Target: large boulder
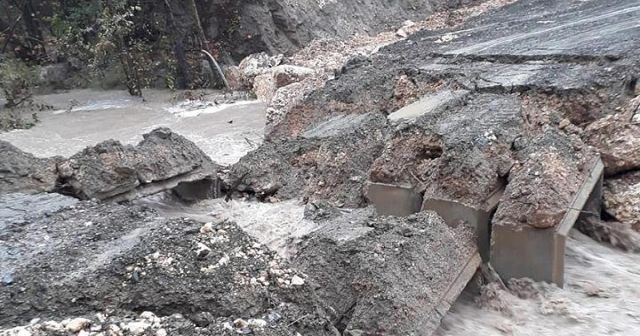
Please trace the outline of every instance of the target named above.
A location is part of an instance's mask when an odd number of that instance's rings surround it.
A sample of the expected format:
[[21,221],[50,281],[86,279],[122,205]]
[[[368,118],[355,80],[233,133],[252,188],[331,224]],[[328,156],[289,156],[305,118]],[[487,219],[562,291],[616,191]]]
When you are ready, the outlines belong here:
[[243,84],[247,87],[253,87],[255,77],[267,73],[271,73],[272,69],[282,63],[283,55],[270,56],[264,52],[250,55],[243,59],[238,66],[239,72],[240,72]]
[[62,158],[43,159],[24,152],[9,143],[4,141],[0,141],[0,153],[2,153],[2,159],[0,159],[0,193],[19,192],[28,193],[49,192],[55,189],[57,178],[56,162]]
[[125,145],[113,140],[106,141],[93,147],[89,147],[58,165],[60,177],[60,191],[70,194],[82,199],[118,200],[131,199],[173,188],[182,183],[214,178],[218,168],[204,152],[189,140],[165,128],[161,128],[144,135],[144,140],[135,146]]
[[315,71],[312,69],[304,67],[285,64],[287,65],[279,65],[273,69],[273,77],[277,88],[283,87],[293,83],[298,82],[306,78],[315,74]]
[[638,110],[640,103],[640,97],[632,99],[626,112],[602,118],[589,125],[585,130],[586,142],[595,147],[600,151],[605,167],[605,174],[610,175],[636,169],[640,169],[640,124],[633,121],[635,117],[633,113]]

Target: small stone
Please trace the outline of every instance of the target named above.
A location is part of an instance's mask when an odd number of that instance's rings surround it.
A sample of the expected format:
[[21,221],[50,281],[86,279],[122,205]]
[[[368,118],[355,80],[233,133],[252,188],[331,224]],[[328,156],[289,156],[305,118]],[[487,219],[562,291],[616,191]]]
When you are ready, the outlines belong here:
[[291,284],[295,286],[300,286],[304,285],[305,281],[304,279],[296,275],[294,275],[291,280]]
[[252,329],[262,329],[266,327],[267,326],[267,322],[265,320],[261,319],[249,319],[248,322],[248,326]]
[[209,222],[203,225],[200,230],[200,233],[205,234],[211,233],[214,232],[213,225],[213,223]]
[[47,331],[57,332],[61,332],[64,330],[64,326],[62,324],[55,321],[48,321],[43,323],[43,328]]
[[16,328],[9,329],[1,333],[0,334],[3,336],[31,336],[32,334],[30,331],[23,327],[14,327]]
[[141,319],[142,318],[151,321],[153,321],[157,319],[157,317],[154,313],[147,311],[146,311],[140,314]]
[[566,118],[560,121],[559,126],[560,129],[564,129],[568,127],[571,123],[569,119]]
[[106,320],[106,316],[102,313],[96,313],[95,315],[98,320],[100,323],[104,323]]
[[107,331],[107,335],[112,336],[120,336],[123,334],[120,327],[114,324],[112,324],[108,326]]
[[6,273],[4,274],[3,275],[1,281],[3,285],[7,286],[12,284],[14,281],[13,275],[10,273]]
[[248,328],[248,322],[242,319],[237,319],[233,321],[233,326],[238,329]]
[[197,246],[196,253],[197,257],[201,259],[204,258],[210,253],[211,249],[205,245],[201,243],[198,243]]
[[161,328],[157,330],[155,334],[157,336],[167,336],[167,331],[163,328]]
[[281,320],[282,316],[279,313],[275,312],[270,312],[267,316],[268,321],[272,324],[280,320]]
[[135,336],[144,334],[147,329],[151,326],[149,323],[145,322],[132,322],[125,324],[123,327],[124,330]]
[[76,318],[71,320],[65,325],[65,329],[70,332],[77,333],[82,330],[90,326],[92,321],[85,318]]

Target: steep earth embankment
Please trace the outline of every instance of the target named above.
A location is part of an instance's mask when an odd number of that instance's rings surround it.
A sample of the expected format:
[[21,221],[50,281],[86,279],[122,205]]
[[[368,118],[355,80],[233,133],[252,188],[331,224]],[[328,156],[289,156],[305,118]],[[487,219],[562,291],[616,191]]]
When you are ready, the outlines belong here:
[[437,0],[420,1],[412,0],[389,1],[379,0],[354,1],[344,0],[253,0],[249,1],[215,0],[201,4],[202,24],[209,38],[214,41],[221,41],[226,44],[234,59],[239,60],[251,54],[262,51],[273,53],[284,53],[293,51],[318,38],[345,38],[355,34],[365,34],[374,33],[400,26],[403,21],[421,19],[437,10],[450,9],[475,2],[474,0],[457,0],[453,1]]

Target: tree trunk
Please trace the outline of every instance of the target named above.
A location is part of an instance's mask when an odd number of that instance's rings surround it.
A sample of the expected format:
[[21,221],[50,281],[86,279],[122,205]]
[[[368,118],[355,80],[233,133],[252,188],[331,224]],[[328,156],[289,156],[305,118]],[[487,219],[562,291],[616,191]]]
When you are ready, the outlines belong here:
[[22,21],[24,25],[26,36],[25,44],[31,49],[31,56],[34,61],[40,61],[47,57],[41,33],[35,20],[36,14],[33,4],[31,0],[25,0],[21,8],[23,20]]
[[[120,62],[126,77],[126,85],[130,94],[129,95],[142,97],[141,83],[140,81],[138,72],[134,62],[131,58],[129,51],[122,35],[117,32],[114,37],[115,39],[116,49],[118,50]],[[116,11],[111,0],[107,0],[106,3],[108,9],[111,15],[115,15]]]
[[198,38],[200,43],[200,47],[208,51],[210,49],[200,20],[195,0],[189,0],[189,6],[194,22]]
[[180,89],[186,89],[189,82],[189,74],[185,51],[184,44],[184,35],[179,30],[177,26],[175,17],[169,0],[163,0],[168,10],[168,25],[172,32],[174,42],[174,46],[173,50],[176,58],[176,86]]

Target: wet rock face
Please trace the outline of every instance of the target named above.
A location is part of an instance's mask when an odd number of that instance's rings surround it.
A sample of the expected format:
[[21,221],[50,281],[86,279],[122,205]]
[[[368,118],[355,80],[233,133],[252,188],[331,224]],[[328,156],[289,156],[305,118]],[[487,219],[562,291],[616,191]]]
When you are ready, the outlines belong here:
[[46,192],[53,191],[56,185],[57,177],[56,163],[62,158],[44,159],[38,158],[28,153],[22,151],[9,143],[4,141],[0,141],[0,151],[1,155],[0,164],[0,193],[17,192],[29,193]]
[[476,250],[474,239],[460,227],[460,231],[449,228],[439,216],[430,212],[424,212],[404,218],[386,217],[375,218],[354,214],[369,211],[365,209],[326,221],[326,225],[310,235],[301,243],[299,253],[293,262],[302,270],[318,283],[317,293],[335,312],[334,320],[338,328],[346,335],[430,335],[439,325],[441,317],[435,311],[447,289]]
[[[225,222],[204,224],[189,220],[178,219],[166,220],[146,207],[105,203],[82,202],[46,216],[38,216],[17,224],[10,223],[1,231],[4,244],[0,245],[0,261],[3,273],[8,272],[12,280],[0,284],[0,325],[7,327],[26,324],[34,318],[60,320],[71,317],[88,316],[88,322],[78,327],[78,331],[100,323],[105,329],[108,323],[96,320],[95,313],[101,313],[113,316],[131,316],[132,311],[151,311],[161,316],[180,314],[186,318],[182,335],[205,334],[195,332],[199,326],[214,334],[237,334],[257,327],[234,320],[264,319],[266,324],[260,326],[269,335],[288,335],[297,332],[314,335],[329,335],[330,328],[304,274],[294,269],[274,252],[255,241],[234,224]],[[167,328],[176,328],[176,324],[170,323]],[[51,331],[42,335],[56,335]]]
[[59,190],[82,199],[90,199],[94,198],[102,200],[117,199],[129,199],[175,187],[179,183],[200,180],[216,174],[217,167],[204,152],[189,140],[167,129],[158,129],[144,135],[144,139],[136,146],[128,146],[112,140],[90,147],[62,162],[58,166],[60,177]]

